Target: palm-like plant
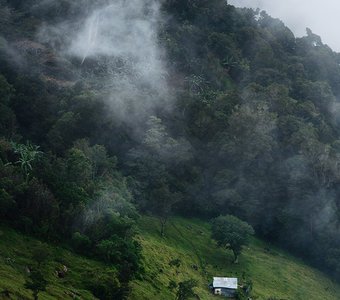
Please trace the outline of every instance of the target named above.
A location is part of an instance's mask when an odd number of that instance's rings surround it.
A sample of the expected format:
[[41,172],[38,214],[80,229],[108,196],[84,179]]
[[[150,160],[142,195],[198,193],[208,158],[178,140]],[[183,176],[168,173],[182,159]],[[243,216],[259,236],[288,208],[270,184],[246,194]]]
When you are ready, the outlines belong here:
[[32,165],[34,161],[35,161],[44,153],[39,150],[40,146],[34,145],[29,142],[29,141],[24,144],[12,143],[12,147],[14,151],[14,153],[18,154],[19,158],[19,159],[14,163],[20,165],[26,179],[27,181],[28,179],[30,174],[33,169]]

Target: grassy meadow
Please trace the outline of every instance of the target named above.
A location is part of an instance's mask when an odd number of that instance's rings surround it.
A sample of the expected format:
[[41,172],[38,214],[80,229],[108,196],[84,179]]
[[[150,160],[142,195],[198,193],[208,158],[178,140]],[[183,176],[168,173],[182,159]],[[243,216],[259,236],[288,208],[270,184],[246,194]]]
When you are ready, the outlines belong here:
[[[217,299],[208,291],[208,285],[214,276],[238,277],[242,282],[242,279],[251,280],[253,285],[252,299],[318,300],[323,299],[336,300],[340,299],[340,286],[336,284],[326,276],[318,271],[306,265],[301,261],[282,251],[257,239],[253,239],[251,243],[240,256],[239,264],[234,264],[232,252],[218,248],[210,236],[209,224],[198,220],[191,220],[180,218],[173,218],[166,227],[166,235],[163,239],[159,233],[159,225],[156,219],[149,217],[145,217],[140,220],[141,231],[139,237],[142,244],[146,270],[143,280],[138,280],[133,283],[133,292],[130,300],[169,299],[175,299],[175,293],[168,288],[170,281],[179,282],[193,278],[199,282],[195,290],[200,299]],[[178,258],[181,262],[180,267],[169,266],[169,262]]]
[[[254,238],[249,246],[245,248],[240,257],[239,264],[233,264],[233,256],[231,252],[217,247],[210,237],[209,224],[195,219],[172,218],[167,225],[165,238],[160,236],[158,219],[150,217],[142,217],[139,221],[140,230],[138,238],[143,247],[143,261],[145,272],[138,280],[133,281],[130,300],[175,300],[175,289],[169,289],[169,281],[179,282],[190,279],[196,280],[198,284],[195,290],[200,299],[219,299],[209,292],[208,285],[211,281],[213,276],[223,276],[238,277],[240,281],[251,280],[253,285],[252,299],[311,300],[339,300],[340,286],[323,274],[283,251]],[[97,299],[87,290],[87,284],[93,276],[109,271],[105,265],[99,262],[76,255],[69,251],[62,248],[44,244],[32,238],[22,235],[11,229],[0,227],[0,299],[9,299],[4,296],[4,291],[9,291],[12,299],[33,299],[30,291],[24,287],[27,276],[26,268],[33,264],[32,257],[32,250],[43,245],[49,251],[50,255],[46,263],[44,275],[49,283],[46,291],[39,294],[39,299]],[[67,265],[68,270],[67,277],[60,279],[55,274],[55,270],[63,265]],[[175,260],[181,261],[179,266],[172,266],[168,263]]]
[[[39,293],[39,299],[44,299],[48,300],[57,299],[96,299],[86,288],[87,281],[93,274],[105,271],[105,266],[99,262],[83,258],[72,253],[62,248],[44,244],[34,239],[18,233],[11,229],[0,227],[0,299],[19,299],[24,300],[33,299],[31,291],[26,289],[24,286],[27,276],[27,269],[34,264],[32,257],[32,253],[35,248],[43,246],[49,254],[46,264],[44,262],[44,277],[49,282],[46,292]],[[55,271],[65,265],[68,269],[67,275],[63,278],[59,278],[55,275]],[[5,296],[5,291],[10,294],[10,298]]]

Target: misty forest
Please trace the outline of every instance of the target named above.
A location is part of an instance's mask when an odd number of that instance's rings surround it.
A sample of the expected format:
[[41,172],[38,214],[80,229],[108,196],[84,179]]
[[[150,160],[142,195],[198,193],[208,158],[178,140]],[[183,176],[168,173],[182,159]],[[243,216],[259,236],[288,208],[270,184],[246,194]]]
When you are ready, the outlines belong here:
[[221,299],[207,288],[214,276],[239,278],[239,286],[233,299],[340,299],[340,89],[340,55],[323,42],[322,38],[307,27],[305,36],[297,38],[283,22],[270,16],[264,11],[235,7],[221,0],[0,0],[0,299]]

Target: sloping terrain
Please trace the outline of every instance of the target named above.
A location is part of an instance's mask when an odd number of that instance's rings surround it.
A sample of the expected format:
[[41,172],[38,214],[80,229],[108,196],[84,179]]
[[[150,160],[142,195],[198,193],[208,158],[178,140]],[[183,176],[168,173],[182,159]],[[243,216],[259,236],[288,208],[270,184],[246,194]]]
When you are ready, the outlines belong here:
[[[0,230],[0,299],[32,299],[32,294],[30,290],[25,289],[24,285],[28,275],[27,270],[35,264],[32,258],[32,251],[38,247],[50,253],[43,268],[43,273],[44,277],[48,282],[46,292],[39,293],[39,299],[97,299],[87,289],[88,280],[95,277],[98,274],[103,273],[107,270],[104,265],[98,262],[83,258],[63,249],[42,243],[32,238],[19,234],[12,230],[2,227]],[[65,265],[68,269],[65,278],[60,278],[54,273]]]
[[[167,225],[165,238],[160,237],[158,220],[150,217],[143,217],[139,223],[141,230],[138,237],[143,247],[144,264],[145,272],[140,279],[133,282],[130,300],[175,299],[176,289],[169,289],[170,281],[180,282],[190,279],[197,279],[198,285],[195,289],[196,294],[202,299],[217,299],[209,293],[208,286],[213,276],[228,276],[237,277],[241,280],[251,280],[253,285],[252,299],[287,299],[299,300],[339,299],[340,287],[323,274],[284,252],[257,239],[253,239],[251,244],[244,251],[240,258],[240,263],[236,265],[232,263],[233,259],[232,254],[217,247],[210,237],[209,224],[198,220],[174,218]],[[31,292],[24,287],[27,276],[26,269],[34,264],[32,257],[35,248],[43,246],[50,254],[46,263],[44,275],[48,282],[47,291],[39,293],[39,299],[96,299],[88,289],[89,281],[109,271],[104,265],[98,262],[78,256],[64,249],[45,244],[7,228],[1,227],[0,232],[0,299],[6,299],[4,291],[8,291],[11,299],[32,299]],[[54,273],[64,265],[69,269],[65,278],[58,278]],[[168,264],[177,260],[181,262],[179,266]]]
[[[214,275],[235,276],[254,283],[254,298],[303,299],[339,299],[339,291],[323,275],[305,267],[306,263],[319,268],[340,284],[340,55],[323,43],[320,37],[307,28],[306,36],[297,38],[284,23],[259,10],[237,9],[224,0],[77,0],[0,0],[0,222],[47,241],[53,238],[83,254],[110,264],[112,268],[68,253],[5,229],[0,237],[0,294],[15,298],[32,298],[23,285],[37,262],[37,247],[48,248],[51,253],[43,264],[43,275],[50,284],[40,298],[93,297],[90,292],[102,300],[125,299],[126,288],[135,277],[131,299],[174,299],[176,283],[192,278],[198,280],[197,295],[209,300],[207,285]],[[232,214],[253,226],[258,236],[304,259],[303,263],[255,239],[236,266],[231,263],[231,254],[217,248],[211,240],[207,224],[176,219],[167,225],[167,238],[158,237],[157,220],[142,217],[139,238],[144,248],[144,274],[140,274],[141,248],[135,241],[135,220],[140,211],[158,216],[176,215],[202,218]],[[65,265],[69,271],[65,278],[55,277],[55,272]]]
[[[240,262],[236,265],[232,263],[233,257],[231,252],[218,248],[210,237],[209,224],[201,221],[175,218],[168,223],[166,230],[166,237],[161,238],[159,232],[159,225],[157,219],[145,217],[140,220],[141,231],[139,237],[143,247],[146,273],[142,279],[134,282],[131,300],[154,299],[175,299],[175,291],[168,287],[171,280],[177,283],[191,278],[198,281],[198,285],[195,291],[200,299],[217,299],[209,293],[208,286],[214,276],[230,276],[253,281],[252,299],[281,299],[302,300],[339,299],[340,291],[340,286],[334,283],[322,273],[306,265],[301,261],[280,250],[257,239],[253,239],[252,243],[244,251],[240,258]],[[170,266],[169,262],[179,259],[181,263],[179,267]]]

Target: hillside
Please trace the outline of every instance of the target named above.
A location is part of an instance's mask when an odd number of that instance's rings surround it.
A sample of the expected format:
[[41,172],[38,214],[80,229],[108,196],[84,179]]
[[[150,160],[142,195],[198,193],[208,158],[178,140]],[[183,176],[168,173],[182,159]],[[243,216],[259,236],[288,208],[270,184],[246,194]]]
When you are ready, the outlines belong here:
[[[131,300],[174,299],[174,295],[168,287],[170,280],[178,282],[193,278],[199,282],[198,286],[195,290],[201,299],[217,299],[209,293],[207,286],[211,280],[212,276],[231,276],[240,278],[244,277],[253,282],[253,299],[318,300],[326,300],[339,299],[340,287],[320,272],[306,265],[302,261],[295,258],[285,252],[255,238],[245,250],[240,259],[240,263],[236,265],[232,263],[232,254],[217,247],[210,237],[209,224],[198,220],[191,220],[180,218],[173,218],[166,229],[166,237],[161,238],[159,234],[159,225],[157,220],[149,217],[143,217],[139,223],[141,230],[139,238],[143,247],[143,253],[145,260],[146,273],[142,280],[133,281]],[[168,263],[175,259],[181,259],[181,264],[180,268],[172,267]],[[197,271],[192,267],[197,265]]]
[[[253,299],[272,299],[317,300],[322,299],[327,300],[337,299],[340,292],[340,286],[334,283],[323,274],[316,270],[307,266],[301,261],[280,250],[257,239],[253,239],[251,245],[247,247],[241,256],[239,265],[232,264],[232,254],[217,247],[210,237],[209,224],[198,220],[179,218],[172,219],[166,229],[166,237],[160,238],[158,220],[150,217],[144,217],[139,221],[140,231],[138,237],[143,247],[143,251],[145,272],[140,279],[133,281],[130,300],[174,299],[175,295],[168,287],[170,280],[178,282],[193,278],[198,281],[198,287],[194,290],[201,299],[217,299],[209,293],[207,286],[213,276],[234,276],[240,278],[250,279],[253,284]],[[76,255],[62,248],[44,244],[51,254],[45,268],[45,275],[49,283],[47,291],[41,293],[39,299],[96,299],[88,289],[89,281],[95,281],[99,277],[110,273],[109,269],[102,263]],[[35,263],[31,260],[32,250],[42,245],[39,241],[16,232],[7,228],[2,227],[0,231],[0,299],[32,299],[30,291],[24,288],[26,275],[25,268]],[[54,272],[62,265],[66,265],[69,271],[66,277],[62,279],[55,277]],[[169,262],[176,259],[180,259],[181,263],[180,267],[169,266]],[[10,298],[4,297],[6,289],[10,294]]]
[[[103,264],[74,254],[62,248],[51,245],[43,244],[37,240],[18,233],[13,230],[4,227],[0,227],[0,299],[16,299],[27,300],[32,299],[32,292],[24,287],[25,281],[28,277],[27,268],[32,267],[35,263],[32,258],[33,252],[37,247],[42,248],[49,252],[49,256],[46,263],[43,268],[45,278],[48,282],[47,291],[39,293],[39,299],[83,299],[85,300],[96,299],[89,290],[91,284],[90,280],[95,283],[97,277],[103,277],[111,271]],[[65,278],[59,278],[55,275],[55,271],[60,269],[63,265],[67,266],[68,271]]]
[[[30,297],[24,286],[26,276],[41,283],[40,291],[45,288],[45,278],[49,283],[42,297],[57,299],[68,297],[65,290],[83,299],[96,297],[102,300],[174,299],[174,293],[167,288],[192,277],[200,282],[196,292],[204,299],[210,299],[206,286],[214,275],[236,275],[252,281],[256,299],[337,299],[340,292],[325,276],[305,266],[312,266],[340,285],[340,54],[331,49],[318,34],[307,28],[305,36],[298,37],[282,22],[263,11],[235,7],[225,0],[45,0],[0,0],[0,212],[1,288],[18,298]],[[174,218],[167,226],[165,239],[159,238],[157,221],[140,215],[151,215],[163,222],[174,216],[208,220],[227,215],[237,218],[266,243],[254,240],[237,265],[231,264],[232,256],[212,243],[207,223]],[[53,273],[65,265],[69,271],[65,278],[57,278]],[[50,246],[5,228],[12,228],[43,241],[54,241]],[[234,234],[242,226],[233,226]],[[271,246],[286,250],[289,255]]]

